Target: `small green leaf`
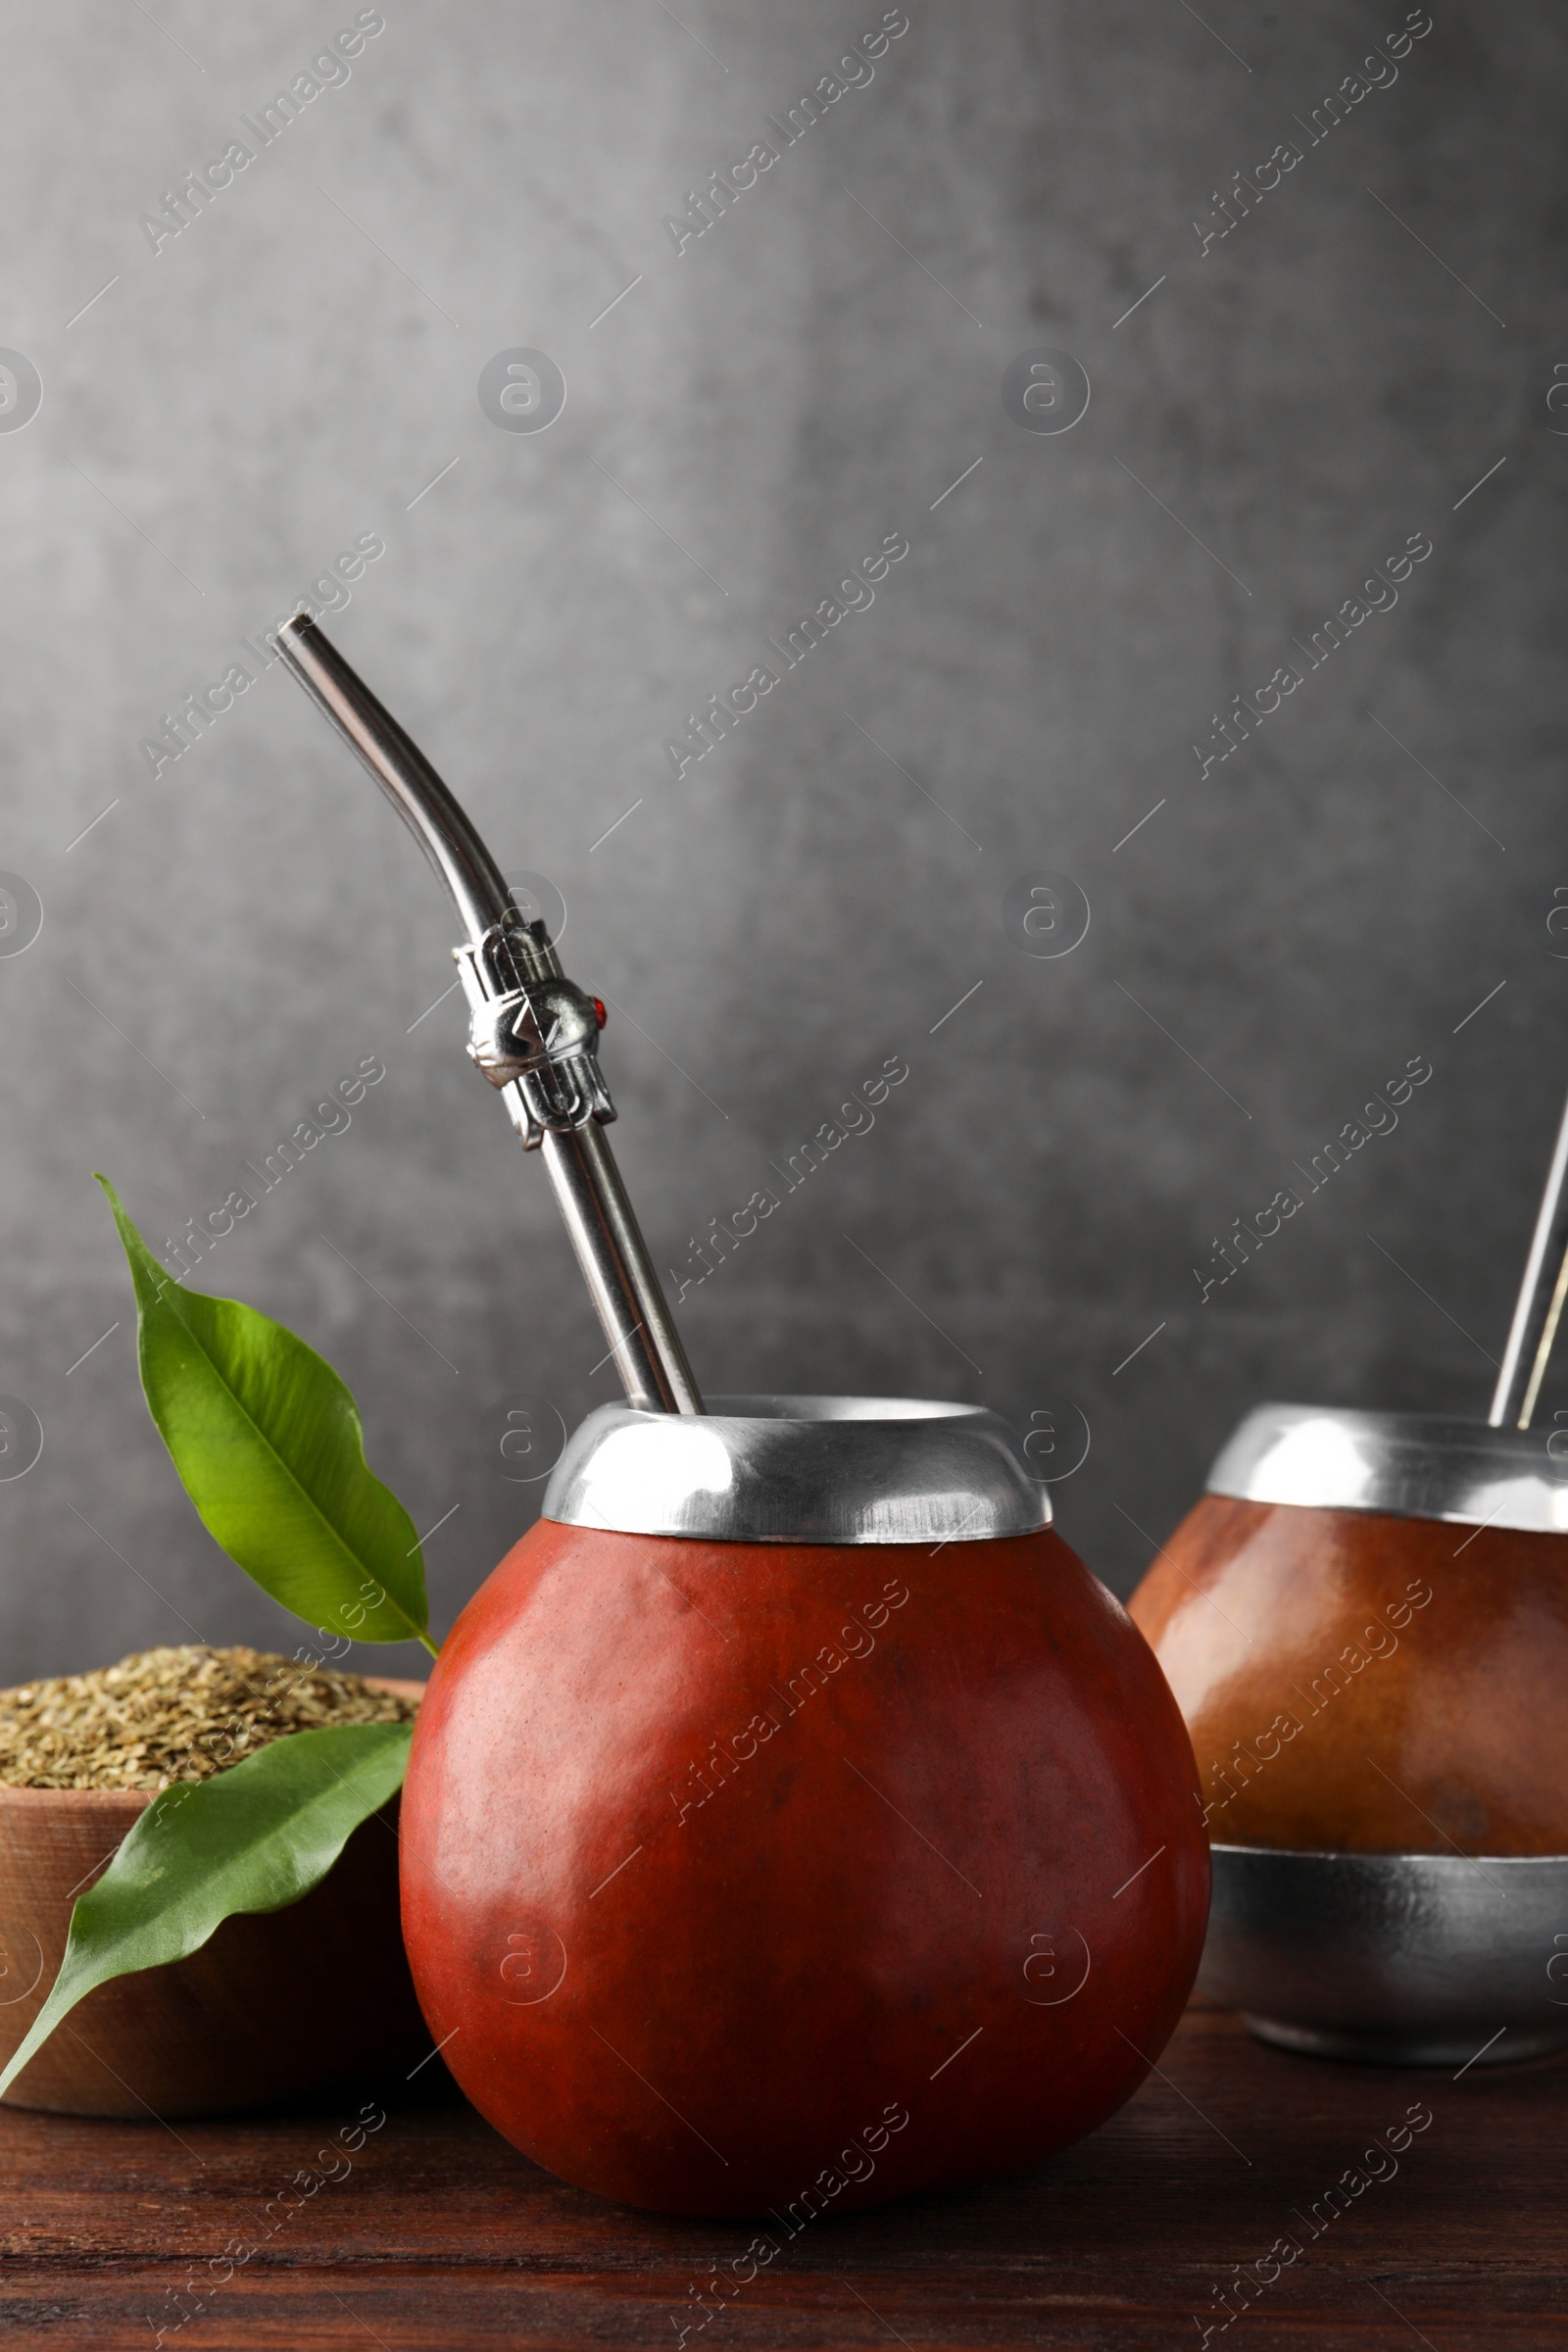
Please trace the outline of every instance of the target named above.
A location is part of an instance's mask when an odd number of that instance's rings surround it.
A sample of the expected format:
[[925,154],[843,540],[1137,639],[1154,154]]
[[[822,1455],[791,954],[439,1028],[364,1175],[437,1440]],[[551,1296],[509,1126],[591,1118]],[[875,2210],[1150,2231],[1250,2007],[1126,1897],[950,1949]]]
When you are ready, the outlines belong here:
[[278,1738],[238,1765],[200,1783],[175,1785],[160,1792],[130,1830],[102,1878],[74,1906],[66,1954],[44,2007],[0,2078],[1,2095],[55,2028],[85,1994],[109,1979],[182,1959],[200,1947],[230,1914],[274,1911],[297,1901],[325,1876],[355,1828],[396,1792],[405,1775],[412,1724],[334,1725]]
[[154,1259],[107,1179],[100,1175],[129,1262],[137,1298],[139,1369],[150,1411],[203,1523],[233,1559],[284,1606],[311,1622],[368,1642],[418,1639],[433,1655],[419,1542],[406,1510],[366,1465],[361,1420],[350,1392],[329,1365],[292,1332],[245,1304],[187,1291]]

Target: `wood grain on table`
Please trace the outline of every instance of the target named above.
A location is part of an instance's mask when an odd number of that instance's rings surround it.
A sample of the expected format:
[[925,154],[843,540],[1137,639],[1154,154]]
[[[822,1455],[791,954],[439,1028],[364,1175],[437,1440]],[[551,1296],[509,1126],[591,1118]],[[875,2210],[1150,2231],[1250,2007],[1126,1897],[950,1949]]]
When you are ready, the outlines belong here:
[[[1440,2352],[1568,2345],[1568,2068],[1560,2061],[1464,2072],[1356,2068],[1291,2057],[1254,2043],[1233,2018],[1193,2010],[1143,2091],[1099,2133],[1041,2168],[988,2185],[810,2225],[731,2294],[710,2289],[717,2264],[745,2273],[753,2227],[676,2222],[606,2205],[530,2166],[427,2071],[413,2086],[372,2083],[318,2113],[163,2127],[0,2111],[0,2338],[12,2346],[177,2347],[425,2348],[676,2345],[684,2327],[690,2347],[1072,2347],[1074,2352],[1159,2352],[1208,2341],[1259,2351],[1387,2352],[1423,2341]],[[352,2169],[285,2212],[278,2198],[300,2170],[317,2179],[364,2100],[387,2117],[352,2158]],[[1363,2154],[1420,2104],[1433,2120],[1400,2154],[1364,2165]],[[1222,2333],[1216,2300],[1242,2265],[1254,2299]],[[1303,2248],[1266,2286],[1270,2247],[1290,2236]],[[1386,2178],[1329,2200],[1330,2185],[1375,2169]]]

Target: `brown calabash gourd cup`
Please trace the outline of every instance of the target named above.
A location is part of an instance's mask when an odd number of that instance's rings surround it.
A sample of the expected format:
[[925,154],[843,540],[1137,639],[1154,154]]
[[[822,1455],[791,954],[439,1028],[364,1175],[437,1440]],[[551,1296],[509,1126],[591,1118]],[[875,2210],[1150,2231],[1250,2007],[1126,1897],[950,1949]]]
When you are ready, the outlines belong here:
[[1338,2055],[1395,2058],[1511,2060],[1568,2043],[1568,1433],[1529,1428],[1568,1284],[1568,1120],[1565,1113],[1489,1424],[1436,1416],[1266,1405],[1246,1417],[1213,1465],[1206,1491],[1151,1568],[1129,1605],[1169,1679],[1194,1741],[1216,1870],[1214,1914],[1201,1983],[1273,2039]]
[[1217,1460],[1203,1495],[1152,1566],[1130,1604],[1173,1687],[1195,1743],[1209,1832],[1215,1841],[1301,1850],[1555,1856],[1568,1849],[1568,1466],[1551,1459],[1545,1433],[1497,1432],[1433,1417],[1265,1406],[1247,1418]]
[[1155,2061],[1191,1988],[1208,1905],[1208,1864],[1188,1737],[1147,1645],[1115,1601],[1050,1529],[1050,1506],[1007,1425],[976,1408],[902,1399],[759,1396],[704,1406],[604,1136],[613,1112],[597,1060],[603,1008],[565,979],[543,922],[528,919],[439,776],[309,621],[280,632],[285,658],[377,778],[445,878],[469,935],[457,956],[472,1014],[470,1053],[550,1174],[630,1400],[590,1415],[555,1470],[541,1517],[467,1606],[441,1650],[413,1744],[402,1822],[404,1932],[429,2031],[471,2100],[514,2144],[570,2180],[636,2205],[688,2214],[763,2215],[786,2236],[818,2215],[1005,2170],[1045,2156],[1109,2115]]

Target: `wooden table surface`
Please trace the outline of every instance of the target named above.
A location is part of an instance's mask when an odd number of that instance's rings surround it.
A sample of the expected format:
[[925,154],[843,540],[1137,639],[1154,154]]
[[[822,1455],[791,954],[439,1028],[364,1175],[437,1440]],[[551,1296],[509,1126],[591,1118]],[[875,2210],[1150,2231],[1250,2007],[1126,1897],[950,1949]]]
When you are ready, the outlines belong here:
[[[0,2109],[0,2335],[8,2346],[180,2347],[330,2347],[676,2346],[683,2327],[692,2347],[1056,2346],[1147,2352],[1210,2343],[1369,2352],[1423,2342],[1441,2352],[1568,2344],[1568,2068],[1559,2062],[1465,2072],[1367,2069],[1294,2058],[1255,2044],[1231,2017],[1192,2011],[1147,2086],[1099,2133],[1042,2168],[986,2186],[813,2225],[730,2298],[709,2288],[715,2265],[743,2252],[754,2232],[741,2225],[677,2223],[610,2206],[559,2182],[515,2154],[441,2082],[421,2100],[370,2085],[385,2119],[340,2174],[287,2212],[279,2194],[356,2114],[358,2098],[312,2115],[172,2126],[67,2119]],[[1432,2120],[1398,2156],[1365,2157],[1414,2107]],[[1249,2307],[1226,2328],[1216,2299],[1243,2267]],[[1325,2194],[1349,2172],[1362,2188]]]

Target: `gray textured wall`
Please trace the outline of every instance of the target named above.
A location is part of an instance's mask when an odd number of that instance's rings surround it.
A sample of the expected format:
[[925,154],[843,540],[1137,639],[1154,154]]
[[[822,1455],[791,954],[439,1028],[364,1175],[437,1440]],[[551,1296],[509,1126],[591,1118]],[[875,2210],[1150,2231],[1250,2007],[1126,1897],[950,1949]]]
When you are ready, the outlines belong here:
[[[333,629],[465,797],[507,865],[545,873],[565,899],[567,968],[615,1002],[606,1051],[622,1158],[662,1267],[896,1054],[907,1081],[679,1310],[704,1384],[964,1395],[1093,1437],[1057,1511],[1089,1562],[1125,1592],[1241,1409],[1261,1395],[1482,1410],[1568,1068],[1548,912],[1567,868],[1562,793],[1565,467],[1545,397],[1559,351],[1568,20],[1545,6],[1433,5],[1434,28],[1312,144],[1312,111],[1407,14],[1398,3],[1268,10],[1232,0],[908,0],[909,29],[709,231],[678,254],[662,219],[882,18],[864,5],[385,0],[385,30],[190,225],[153,250],[137,219],[303,70],[355,9],[163,0],[155,13],[70,0],[7,19],[3,342],[39,370],[43,407],[0,441],[5,568],[1,864],[38,894],[42,934],[1,963],[0,1387],[40,1418],[42,1458],[0,1488],[4,1680],[168,1639],[294,1638],[195,1524],[138,1398],[125,1273],[91,1170],[108,1169],[155,1241],[208,1210],[364,1056],[387,1075],[214,1252],[197,1280],[280,1315],[331,1355],[362,1399],[371,1456],[423,1527],[442,1627],[538,1504],[492,1467],[497,1400],[534,1391],[571,1422],[612,1388],[545,1184],[465,1059],[447,955],[452,927],[437,888],[367,781],[276,667],[155,779],[140,742],[364,534],[385,541]],[[910,552],[720,747],[676,777],[663,741],[893,533]],[[1236,1278],[1202,1299],[1194,1270],[1414,1055],[1433,1077]],[[548,432],[500,431],[475,397],[484,363],[519,345],[554,357],[569,399]],[[1025,431],[1003,409],[1003,370],[1041,345],[1070,352],[1093,393],[1070,432]],[[1088,936],[1057,959],[1021,952],[1002,919],[1005,892],[1045,869],[1071,876],[1093,908]],[[1434,551],[1316,670],[1297,648],[1414,533]],[[1213,710],[1294,660],[1304,681],[1232,757],[1200,770]],[[1214,194],[1294,138],[1301,158],[1226,236]]]

